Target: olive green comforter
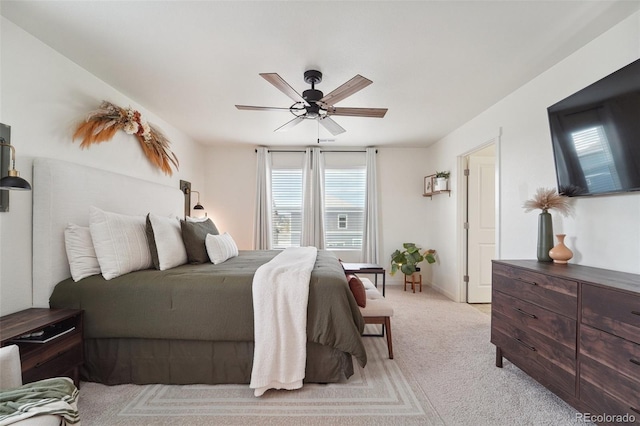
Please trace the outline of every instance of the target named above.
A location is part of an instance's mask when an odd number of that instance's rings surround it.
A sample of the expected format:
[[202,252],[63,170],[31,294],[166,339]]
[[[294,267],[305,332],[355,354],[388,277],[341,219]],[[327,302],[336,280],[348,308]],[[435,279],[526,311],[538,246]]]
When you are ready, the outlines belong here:
[[[91,359],[96,342],[109,343],[131,339],[153,342],[169,341],[242,343],[253,342],[253,328],[252,278],[257,268],[272,259],[279,251],[240,251],[240,255],[221,264],[185,265],[164,271],[148,270],[134,272],[106,281],[99,275],[86,278],[76,283],[70,278],[58,284],[50,298],[51,308],[75,308],[84,310],[84,328],[86,365],[99,362]],[[364,322],[346,281],[343,269],[333,254],[320,250],[310,280],[307,322],[307,341],[352,355],[362,367],[366,364],[366,353],[361,338]],[[104,356],[96,353],[97,358]]]

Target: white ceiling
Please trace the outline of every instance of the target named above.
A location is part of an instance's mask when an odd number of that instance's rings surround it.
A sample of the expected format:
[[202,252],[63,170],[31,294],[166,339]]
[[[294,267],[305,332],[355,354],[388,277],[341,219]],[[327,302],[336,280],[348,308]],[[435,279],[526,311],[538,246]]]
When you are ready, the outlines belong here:
[[424,146],[435,142],[637,10],[640,0],[622,1],[260,1],[1,1],[2,15],[198,141],[209,145],[235,143],[278,145],[305,145],[332,136],[314,121],[305,122],[285,133],[272,131],[292,118],[288,112],[237,111],[235,104],[287,107],[293,102],[257,74],[275,71],[300,93],[309,87],[302,78],[306,69],[319,69],[325,76],[316,88],[327,93],[359,73],[375,83],[337,104],[344,107],[388,107],[386,118],[334,117],[348,132],[335,137],[337,146]]

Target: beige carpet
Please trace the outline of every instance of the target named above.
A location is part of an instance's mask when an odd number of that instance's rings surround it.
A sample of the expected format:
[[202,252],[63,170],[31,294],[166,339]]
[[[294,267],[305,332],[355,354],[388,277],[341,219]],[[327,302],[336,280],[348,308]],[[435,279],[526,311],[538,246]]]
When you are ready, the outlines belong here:
[[403,292],[401,287],[388,286],[387,297],[394,305],[395,315],[392,320],[395,360],[388,360],[384,338],[365,338],[369,360],[366,369],[356,368],[356,373],[347,383],[324,385],[306,385],[299,391],[270,391],[260,398],[255,398],[248,386],[233,385],[205,386],[126,385],[109,387],[93,383],[82,383],[80,405],[82,425],[223,425],[246,424],[309,425],[326,424],[371,425],[575,425],[575,410],[506,361],[503,370],[494,366],[494,347],[489,342],[490,316],[468,305],[454,303],[427,288],[421,293]]

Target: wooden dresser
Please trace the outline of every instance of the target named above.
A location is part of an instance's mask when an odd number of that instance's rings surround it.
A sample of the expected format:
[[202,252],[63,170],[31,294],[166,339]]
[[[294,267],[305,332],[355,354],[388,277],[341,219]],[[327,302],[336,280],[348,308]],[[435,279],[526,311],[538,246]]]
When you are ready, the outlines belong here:
[[627,423],[640,424],[640,275],[612,271],[570,264],[560,265],[529,260],[493,261],[493,276],[491,342],[496,345],[496,366],[502,367],[503,357],[507,359],[583,413],[592,413],[598,423],[611,423],[625,414]]

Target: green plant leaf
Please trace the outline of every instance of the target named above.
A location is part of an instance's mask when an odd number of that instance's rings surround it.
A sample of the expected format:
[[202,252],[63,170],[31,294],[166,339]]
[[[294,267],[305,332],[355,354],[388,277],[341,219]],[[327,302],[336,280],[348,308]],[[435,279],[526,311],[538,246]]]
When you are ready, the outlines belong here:
[[402,265],[402,269],[401,267],[402,272],[406,275],[411,275],[416,272],[416,268],[415,265]]

